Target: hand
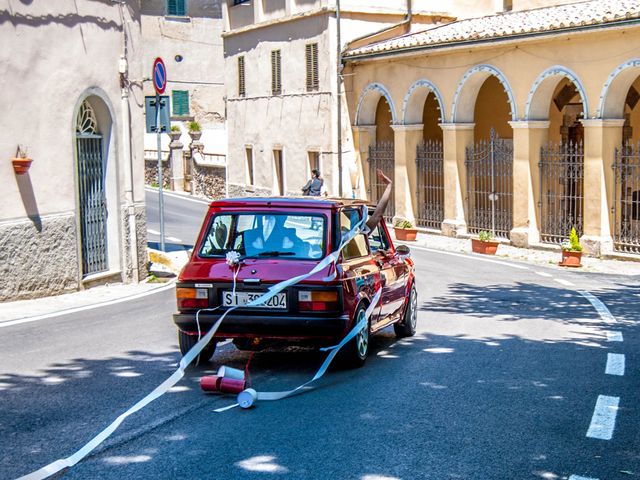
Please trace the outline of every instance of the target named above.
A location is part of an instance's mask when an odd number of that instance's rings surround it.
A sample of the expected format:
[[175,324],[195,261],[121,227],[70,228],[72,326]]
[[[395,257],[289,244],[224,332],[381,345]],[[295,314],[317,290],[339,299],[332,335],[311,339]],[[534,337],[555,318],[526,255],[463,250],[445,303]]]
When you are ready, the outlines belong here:
[[379,180],[383,181],[387,185],[392,183],[392,180],[385,175],[381,169],[377,169],[377,175],[379,179]]

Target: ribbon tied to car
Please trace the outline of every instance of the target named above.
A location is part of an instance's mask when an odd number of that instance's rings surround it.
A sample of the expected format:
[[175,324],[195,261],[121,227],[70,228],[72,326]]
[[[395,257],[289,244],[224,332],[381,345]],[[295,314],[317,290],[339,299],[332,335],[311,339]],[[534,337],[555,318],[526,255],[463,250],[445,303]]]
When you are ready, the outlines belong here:
[[[27,475],[22,476],[17,480],[42,480],[76,464],[88,455],[111,435],[121,425],[124,420],[164,394],[184,377],[185,370],[209,343],[228,314],[240,307],[236,305],[227,309],[204,336],[183,356],[173,374],[148,394],[119,416],[81,448],[69,457],[57,460]],[[281,282],[270,287],[266,293],[252,301],[246,306],[254,306],[262,304],[286,288],[318,273],[337,261],[342,250],[356,235],[369,232],[366,225],[367,217],[367,209],[365,205],[361,212],[361,219],[347,234],[342,237],[339,247],[320,262],[308,273]],[[300,390],[323,375],[330,362],[325,361],[312,380],[289,392],[264,392],[264,400],[274,400],[287,397]],[[236,268],[241,259],[227,257],[226,261],[231,268]],[[335,355],[345,340],[333,348],[327,358],[332,360]],[[354,336],[359,332],[357,324],[345,338]],[[203,311],[217,309],[199,309],[196,315]],[[371,302],[370,308],[375,308],[375,303]]]

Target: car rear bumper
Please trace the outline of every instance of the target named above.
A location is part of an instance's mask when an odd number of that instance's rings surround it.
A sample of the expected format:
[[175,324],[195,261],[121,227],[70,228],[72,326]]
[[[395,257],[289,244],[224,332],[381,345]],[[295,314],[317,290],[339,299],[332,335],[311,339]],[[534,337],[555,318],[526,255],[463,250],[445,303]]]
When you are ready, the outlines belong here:
[[[315,316],[284,316],[258,315],[242,313],[232,313],[227,315],[214,336],[224,338],[250,338],[259,337],[264,338],[300,340],[305,339],[332,339],[341,338],[347,331],[350,320],[348,316],[323,317]],[[195,313],[179,313],[173,315],[174,323],[184,332],[197,334],[198,330]],[[219,313],[211,314],[201,313],[199,317],[200,328],[201,332],[207,332],[220,317]]]

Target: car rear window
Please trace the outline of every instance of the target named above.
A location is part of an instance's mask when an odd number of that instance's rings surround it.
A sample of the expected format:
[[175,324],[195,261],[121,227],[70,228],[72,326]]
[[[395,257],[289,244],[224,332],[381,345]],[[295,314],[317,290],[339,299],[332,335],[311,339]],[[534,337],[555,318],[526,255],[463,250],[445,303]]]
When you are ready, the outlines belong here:
[[326,247],[325,235],[326,229],[324,216],[319,214],[314,215],[295,213],[268,213],[227,213],[215,215],[210,222],[199,252],[200,257],[216,257],[225,256],[228,251],[236,251],[243,257],[254,257],[258,258],[279,257],[291,259],[319,259],[324,256]]

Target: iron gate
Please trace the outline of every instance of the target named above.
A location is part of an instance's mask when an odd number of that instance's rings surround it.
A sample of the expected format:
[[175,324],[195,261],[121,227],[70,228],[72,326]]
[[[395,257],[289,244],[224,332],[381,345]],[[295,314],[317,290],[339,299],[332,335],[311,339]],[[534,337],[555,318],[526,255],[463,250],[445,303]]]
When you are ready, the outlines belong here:
[[492,127],[490,133],[490,139],[477,142],[466,148],[467,192],[467,203],[468,211],[467,228],[469,233],[477,233],[483,230],[490,231],[497,237],[509,238],[509,234],[512,228],[513,218],[513,140],[499,138]]
[[444,187],[443,172],[444,168],[443,145],[441,141],[435,140],[424,140],[418,144],[416,154],[417,182],[417,205],[418,209],[416,222],[419,226],[440,229],[444,218]]
[[541,147],[539,167],[540,179],[540,198],[539,202],[541,227],[540,231],[541,241],[548,243],[559,243],[568,238],[573,227],[581,237],[583,233],[584,175],[584,159],[583,146],[581,142],[570,142],[559,144],[551,144]]
[[635,146],[624,146],[615,150],[614,173],[614,249],[617,251],[640,254],[640,145]]
[[82,248],[83,276],[107,270],[107,245],[106,230],[107,212],[105,194],[105,176],[102,145],[102,136],[93,134],[77,134],[77,144],[79,191]]
[[[386,188],[386,184],[378,179],[377,173],[377,169],[379,169],[394,182],[394,142],[381,141],[369,146],[369,187],[368,191],[370,201],[376,203],[383,194]],[[391,222],[395,212],[395,203],[394,199],[396,187],[392,186],[392,193],[386,211],[385,220]]]

